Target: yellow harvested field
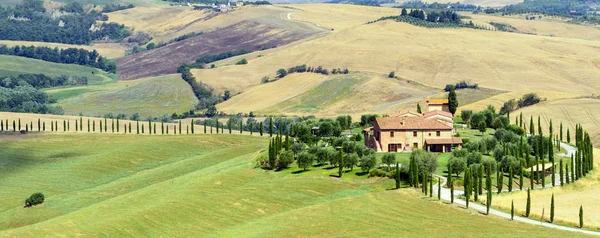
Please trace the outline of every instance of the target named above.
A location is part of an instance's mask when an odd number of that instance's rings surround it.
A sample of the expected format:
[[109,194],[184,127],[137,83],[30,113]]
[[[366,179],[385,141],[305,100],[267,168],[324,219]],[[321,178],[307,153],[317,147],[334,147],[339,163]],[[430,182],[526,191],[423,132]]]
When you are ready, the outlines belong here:
[[479,24],[487,24],[491,22],[508,24],[518,29],[521,33],[538,35],[543,36],[559,37],[580,39],[589,40],[600,40],[600,28],[592,26],[564,23],[559,21],[559,19],[544,16],[539,20],[525,20],[524,15],[518,18],[489,15],[483,14],[461,13],[463,15],[471,17],[474,23]]
[[323,37],[276,49],[259,58],[249,60],[247,65],[224,67],[207,70],[193,70],[194,74],[200,81],[204,81],[219,89],[223,85],[241,85],[231,89],[235,91],[259,84],[262,77],[267,76],[274,77],[277,69],[302,64],[313,66],[321,65],[327,68],[347,68],[352,71],[369,72],[384,74],[395,71],[397,76],[419,82],[426,85],[441,88],[447,84],[465,80],[483,87],[510,92],[517,88],[521,91],[533,91],[537,90],[574,93],[587,95],[600,92],[600,80],[597,76],[600,72],[600,57],[595,53],[600,46],[600,42],[577,39],[557,38],[500,32],[468,29],[428,29],[391,21],[373,23],[331,33]]
[[124,56],[125,52],[128,48],[127,46],[122,44],[116,43],[97,43],[89,46],[87,45],[76,45],[55,43],[41,42],[20,41],[0,40],[0,45],[7,45],[8,47],[21,46],[23,45],[28,46],[44,46],[54,48],[56,47],[60,49],[73,48],[79,48],[89,50],[89,51],[96,50],[103,56],[109,58],[116,58]]
[[291,16],[292,19],[310,22],[317,24],[317,25],[336,30],[341,30],[358,26],[365,24],[367,22],[375,20],[385,16],[399,15],[401,10],[402,9],[394,8],[372,7],[355,5],[341,4],[301,4],[297,5],[281,5],[291,7],[295,9],[301,10],[301,12],[293,13]]
[[243,21],[250,20],[260,21],[262,23],[294,28],[294,24],[284,23],[280,23],[287,21],[287,13],[294,12],[294,10],[271,6],[247,6],[228,12],[220,14],[210,10],[194,10],[189,7],[165,6],[150,6],[146,7],[137,7],[130,9],[109,13],[109,21],[119,23],[134,28],[138,32],[148,32],[154,37],[153,42],[166,42],[179,36],[193,32],[207,32],[239,23]]
[[546,91],[538,90],[532,91],[516,91],[504,93],[490,97],[486,99],[477,101],[466,105],[460,105],[460,100],[458,111],[466,110],[480,111],[486,109],[490,105],[494,106],[498,110],[502,107],[505,102],[511,99],[519,100],[522,96],[528,93],[536,93],[539,97],[548,101],[552,101],[556,100],[580,97],[581,95],[573,93],[557,92]]
[[524,2],[521,0],[464,0],[459,2],[465,4],[470,4],[478,6],[493,7],[501,7],[506,5],[515,4],[520,2]]
[[328,77],[320,74],[302,73],[298,73],[296,74],[292,74],[274,82],[268,83],[253,87],[239,95],[233,97],[229,100],[218,105],[218,110],[230,113],[255,111],[269,107],[285,101],[312,89],[327,79]]
[[[531,216],[535,216],[538,220],[544,212],[544,219],[549,220],[551,201],[551,197],[554,192],[555,198],[555,220],[575,226],[579,225],[579,209],[582,205],[584,209],[584,223],[586,227],[596,229],[600,228],[600,213],[596,212],[600,209],[600,203],[597,202],[597,196],[600,192],[600,175],[597,171],[573,184],[567,185],[563,187],[548,188],[541,190],[537,190],[531,191]],[[501,207],[506,210],[510,210],[511,201],[514,200],[515,209],[517,214],[524,213],[526,208],[527,192],[522,192],[504,193],[493,198],[493,206]]]
[[537,127],[537,115],[541,116],[542,129],[544,129],[544,133],[548,133],[547,129],[550,119],[553,121],[554,133],[559,133],[559,125],[562,121],[564,129],[564,140],[566,140],[566,131],[568,127],[571,134],[572,143],[574,140],[575,126],[577,123],[581,124],[586,131],[590,133],[591,139],[597,148],[600,144],[600,99],[582,98],[577,99],[569,99],[546,102],[535,105],[519,110],[511,115],[516,115],[522,112],[527,122],[528,127],[530,115],[534,117],[534,122]]

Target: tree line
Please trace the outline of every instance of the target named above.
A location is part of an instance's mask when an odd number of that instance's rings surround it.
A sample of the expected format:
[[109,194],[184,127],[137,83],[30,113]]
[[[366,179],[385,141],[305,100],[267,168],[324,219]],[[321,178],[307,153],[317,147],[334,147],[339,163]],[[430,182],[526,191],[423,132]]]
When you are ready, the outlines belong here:
[[197,82],[196,79],[190,71],[190,67],[187,65],[183,65],[178,68],[178,73],[182,74],[182,79],[190,85],[194,94],[199,101],[196,107],[198,109],[206,109],[205,116],[210,117],[215,116],[217,112],[215,104],[221,102],[222,98],[217,96],[213,94],[214,89],[210,86],[202,82]]
[[56,100],[45,92],[32,86],[26,80],[15,80],[11,77],[8,77],[0,80],[0,111],[19,112],[49,114],[63,114],[63,109],[59,106],[51,106],[49,105],[56,102]]
[[451,88],[451,86],[454,86],[454,89],[458,90],[461,89],[479,89],[478,84],[472,84],[468,82],[464,81],[462,81],[453,85],[449,84],[445,86],[444,90],[445,92],[449,92]]
[[327,69],[321,66],[315,67],[308,66],[305,64],[301,65],[299,65],[285,69],[280,69],[276,71],[276,75],[279,79],[293,73],[301,73],[308,72],[321,74],[325,75],[334,74],[348,74],[349,72],[348,68],[343,69],[339,68],[334,68],[330,71]]
[[103,57],[95,50],[90,51],[79,48],[75,48],[59,49],[58,47],[52,48],[44,46],[15,46],[10,48],[5,45],[0,45],[0,55],[10,55],[42,60],[49,62],[68,64],[75,64],[94,67],[111,73],[116,73],[117,68],[116,63]]
[[29,86],[33,87],[37,89],[64,86],[87,85],[88,81],[87,77],[83,76],[69,76],[63,75],[56,77],[50,77],[43,74],[22,74],[15,77],[11,76],[0,77],[0,86],[7,88],[14,88],[18,86]]
[[0,23],[3,27],[0,28],[0,40],[16,40],[29,41],[52,42],[70,44],[88,44],[95,40],[108,38],[112,40],[118,41],[130,35],[130,31],[126,29],[124,25],[115,23],[96,23],[96,21],[101,21],[109,19],[105,15],[94,10],[86,13],[77,2],[63,6],[65,12],[69,11],[69,14],[61,14],[56,18],[47,13],[41,0],[25,0],[15,7],[4,7],[0,6]]
[[[195,63],[189,64],[184,64],[179,67],[184,67],[193,68],[204,69],[206,64],[225,59],[245,54],[251,53],[254,51],[250,50],[242,49],[238,51],[231,51],[218,54],[208,55],[200,57],[195,60]],[[214,68],[214,65],[210,67]]]
[[518,101],[514,99],[509,100],[504,103],[500,110],[500,114],[506,114],[524,107],[530,106],[538,103],[542,101],[542,100],[537,94],[533,93],[530,93],[523,95]]

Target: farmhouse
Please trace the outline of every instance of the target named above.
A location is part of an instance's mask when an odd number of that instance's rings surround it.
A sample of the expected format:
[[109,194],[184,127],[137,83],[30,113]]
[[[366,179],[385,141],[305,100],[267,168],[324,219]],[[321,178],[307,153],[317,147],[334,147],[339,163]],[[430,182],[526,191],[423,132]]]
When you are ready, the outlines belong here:
[[366,146],[372,148],[378,152],[406,152],[421,148],[433,152],[451,152],[453,147],[462,147],[462,139],[458,137],[453,137],[454,132],[453,123],[454,116],[449,112],[448,104],[448,100],[442,99],[427,99],[428,112],[421,114],[408,111],[402,111],[390,117],[379,117],[374,120],[373,126],[363,130],[364,141]]

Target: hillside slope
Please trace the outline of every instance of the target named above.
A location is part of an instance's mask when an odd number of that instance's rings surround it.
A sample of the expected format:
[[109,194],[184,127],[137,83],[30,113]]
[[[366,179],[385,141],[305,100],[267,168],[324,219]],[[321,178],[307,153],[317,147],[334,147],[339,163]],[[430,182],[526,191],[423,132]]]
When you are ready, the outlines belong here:
[[[296,236],[331,236],[343,234],[350,237],[379,236],[413,236],[444,237],[466,234],[490,236],[488,231],[480,227],[493,227],[500,234],[510,233],[513,237],[578,236],[580,234],[567,233],[480,215],[476,213],[420,198],[412,189],[385,191],[391,185],[387,179],[368,178],[353,180],[337,180],[325,175],[264,172],[253,167],[253,157],[268,144],[265,138],[230,135],[164,136],[55,134],[51,135],[0,136],[0,147],[9,160],[1,160],[0,189],[0,236],[72,235],[135,236],[221,236],[244,237],[253,236],[267,237]],[[41,191],[47,196],[44,204],[31,208],[22,208],[23,199],[35,191]],[[441,226],[449,217],[453,218],[452,226]],[[391,229],[396,226],[411,227],[411,229]]]

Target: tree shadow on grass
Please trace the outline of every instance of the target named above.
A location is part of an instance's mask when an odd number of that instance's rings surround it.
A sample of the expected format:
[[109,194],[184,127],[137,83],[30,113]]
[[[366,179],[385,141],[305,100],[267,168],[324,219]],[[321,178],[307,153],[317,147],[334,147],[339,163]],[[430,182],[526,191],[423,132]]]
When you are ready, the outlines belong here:
[[300,174],[308,171],[310,170],[306,170],[300,169],[302,170],[298,170],[291,173],[293,174]]
[[337,168],[336,166],[332,166],[323,168],[325,170],[331,170]]
[[361,172],[356,172],[355,175],[360,176],[364,176],[370,173],[368,172],[363,172],[365,171]]

